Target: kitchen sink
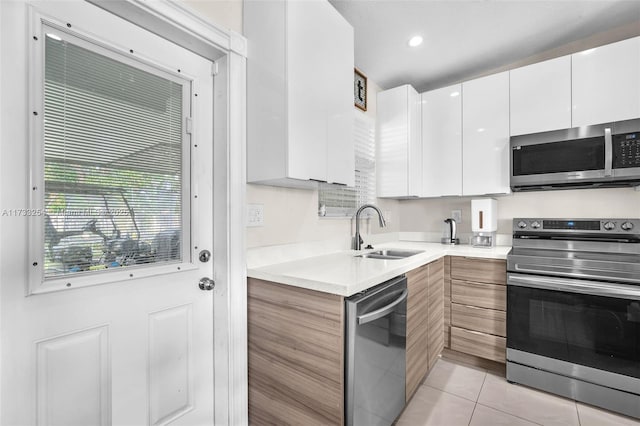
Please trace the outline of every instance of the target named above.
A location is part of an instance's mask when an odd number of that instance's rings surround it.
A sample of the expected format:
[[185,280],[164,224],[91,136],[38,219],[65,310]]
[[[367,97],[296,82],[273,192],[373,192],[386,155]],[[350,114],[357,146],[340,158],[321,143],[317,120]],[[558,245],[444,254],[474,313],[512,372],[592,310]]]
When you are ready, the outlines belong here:
[[369,258],[374,259],[393,260],[402,259],[419,254],[425,252],[421,250],[410,250],[388,249],[382,249],[359,255],[357,257]]

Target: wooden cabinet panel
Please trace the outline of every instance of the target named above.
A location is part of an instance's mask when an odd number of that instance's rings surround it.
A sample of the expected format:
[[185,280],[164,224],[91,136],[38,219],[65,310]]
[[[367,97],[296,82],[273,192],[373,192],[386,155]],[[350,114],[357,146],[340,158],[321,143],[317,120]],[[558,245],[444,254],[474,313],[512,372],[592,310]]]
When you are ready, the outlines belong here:
[[450,315],[451,293],[451,256],[445,256],[443,260],[444,262],[444,297],[445,307],[444,330],[444,348],[450,348]]
[[504,363],[506,362],[506,338],[460,328],[453,326],[451,328],[451,349],[484,358]]
[[428,329],[428,366],[429,370],[433,366],[444,347],[444,260],[440,259],[429,264],[428,297],[428,319],[427,323]]
[[451,278],[454,279],[495,284],[501,284],[506,285],[506,261],[497,259],[487,259],[460,257],[455,256],[451,258]]
[[480,308],[480,307],[464,305],[453,303],[451,306],[451,324],[458,327],[465,328],[470,330],[482,332],[499,336],[506,337],[506,312],[492,309]]
[[325,424],[342,425],[344,420],[343,384],[344,370],[343,358],[344,302],[340,296],[253,279],[248,279],[248,315],[249,421],[253,424]]
[[427,371],[428,365],[428,352],[427,348],[428,342],[428,327],[427,323],[428,315],[428,287],[429,271],[428,264],[407,273],[407,287],[408,291],[407,310],[407,337],[406,368],[406,378],[405,393],[407,402],[410,399]]
[[406,402],[410,399],[424,377],[428,370],[427,331],[427,326],[426,321],[420,324],[419,331],[415,332],[413,341],[410,346],[407,338],[406,367],[406,377],[405,392]]
[[452,294],[451,301],[455,303],[492,309],[506,310],[506,286],[492,284],[468,282],[464,281],[452,280]]

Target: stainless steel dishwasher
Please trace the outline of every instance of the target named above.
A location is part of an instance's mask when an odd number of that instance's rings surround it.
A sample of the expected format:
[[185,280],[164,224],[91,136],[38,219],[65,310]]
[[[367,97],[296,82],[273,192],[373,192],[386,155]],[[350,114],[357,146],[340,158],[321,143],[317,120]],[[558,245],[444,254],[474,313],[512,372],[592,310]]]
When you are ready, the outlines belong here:
[[364,426],[391,425],[403,409],[405,402],[407,280],[404,275],[345,299],[346,321],[345,360],[345,422],[347,426]]

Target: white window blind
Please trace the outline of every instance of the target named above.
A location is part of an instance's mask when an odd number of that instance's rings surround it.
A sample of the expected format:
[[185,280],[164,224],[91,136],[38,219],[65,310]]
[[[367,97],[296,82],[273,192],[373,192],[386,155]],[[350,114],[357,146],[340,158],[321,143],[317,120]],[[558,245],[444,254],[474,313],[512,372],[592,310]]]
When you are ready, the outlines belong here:
[[333,185],[323,184],[319,190],[319,215],[329,217],[351,217],[360,205],[375,202],[376,195],[375,154],[375,121],[360,111],[356,111],[354,123],[355,167],[355,188],[347,188]]
[[50,31],[45,39],[44,84],[44,104],[45,278],[91,271],[162,262],[178,262],[182,260],[183,235],[189,231],[183,228],[185,211],[184,200],[185,161],[183,157],[184,81],[119,55],[60,32]]

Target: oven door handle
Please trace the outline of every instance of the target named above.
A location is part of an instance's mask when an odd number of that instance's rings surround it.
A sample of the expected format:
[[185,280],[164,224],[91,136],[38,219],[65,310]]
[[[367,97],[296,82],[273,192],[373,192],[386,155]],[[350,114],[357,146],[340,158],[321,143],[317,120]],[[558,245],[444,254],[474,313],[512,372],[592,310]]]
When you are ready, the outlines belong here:
[[507,285],[540,289],[561,291],[598,296],[610,297],[636,300],[640,300],[640,287],[632,285],[607,283],[574,279],[568,279],[539,276],[530,276],[510,273],[507,277]]

